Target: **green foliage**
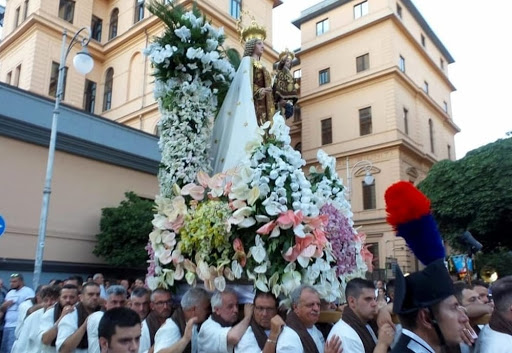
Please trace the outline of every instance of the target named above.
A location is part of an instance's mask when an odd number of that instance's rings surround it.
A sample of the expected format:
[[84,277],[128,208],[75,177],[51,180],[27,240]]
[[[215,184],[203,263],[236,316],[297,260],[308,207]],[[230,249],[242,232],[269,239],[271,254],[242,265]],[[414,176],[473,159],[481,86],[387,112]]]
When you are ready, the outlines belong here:
[[474,237],[484,245],[484,250],[490,250],[502,245],[512,249],[512,239],[511,235],[512,223],[512,138],[506,138],[495,142],[469,152],[464,158],[456,161],[445,160],[435,164],[424,181],[419,184],[419,188],[431,199],[433,214],[445,239],[455,248],[461,248],[456,239],[465,229],[470,231]]
[[479,272],[483,269],[487,268],[491,268],[495,270],[500,278],[505,276],[512,275],[512,253],[510,249],[504,248],[499,248],[494,251],[490,253],[478,253],[475,259],[477,272]]
[[96,235],[98,242],[93,252],[97,256],[104,258],[110,265],[128,267],[144,267],[148,258],[145,248],[148,242],[147,235],[152,231],[153,207],[153,202],[146,199],[142,199],[132,192],[125,193],[126,200],[123,200],[118,207],[102,208],[102,217],[100,223],[100,233]]

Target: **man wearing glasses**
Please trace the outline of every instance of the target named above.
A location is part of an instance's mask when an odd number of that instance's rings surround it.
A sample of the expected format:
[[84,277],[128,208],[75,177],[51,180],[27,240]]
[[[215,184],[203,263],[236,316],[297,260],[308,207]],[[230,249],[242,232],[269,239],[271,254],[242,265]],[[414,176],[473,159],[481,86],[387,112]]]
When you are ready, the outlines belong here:
[[5,319],[5,323],[1,346],[0,349],[0,353],[10,353],[15,340],[15,332],[18,316],[18,305],[27,299],[35,296],[34,292],[31,288],[24,286],[23,275],[15,273],[10,276],[10,286],[11,288],[7,294],[4,302],[0,307],[0,321],[3,316]]
[[276,345],[279,334],[280,335],[282,328],[285,324],[283,320],[277,313],[278,309],[277,305],[277,301],[274,294],[257,291],[253,302],[254,306],[253,315],[248,328],[235,348],[235,353],[261,353],[272,353],[276,351]]
[[143,353],[149,351],[154,344],[155,335],[158,330],[172,314],[172,307],[171,294],[168,290],[159,288],[153,291],[151,295],[150,312],[142,324],[142,335],[140,341],[139,353]]

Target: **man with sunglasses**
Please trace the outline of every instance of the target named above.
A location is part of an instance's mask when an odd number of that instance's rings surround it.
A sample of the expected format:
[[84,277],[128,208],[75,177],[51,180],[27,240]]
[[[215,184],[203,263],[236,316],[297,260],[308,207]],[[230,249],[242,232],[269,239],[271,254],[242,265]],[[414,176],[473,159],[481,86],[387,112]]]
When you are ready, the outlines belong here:
[[0,307],[0,320],[4,317],[5,321],[4,330],[0,349],[0,353],[10,353],[15,340],[15,332],[18,316],[18,309],[20,304],[27,299],[35,296],[34,291],[30,288],[25,286],[22,274],[15,273],[10,276],[10,286],[11,288],[7,294],[4,302]]

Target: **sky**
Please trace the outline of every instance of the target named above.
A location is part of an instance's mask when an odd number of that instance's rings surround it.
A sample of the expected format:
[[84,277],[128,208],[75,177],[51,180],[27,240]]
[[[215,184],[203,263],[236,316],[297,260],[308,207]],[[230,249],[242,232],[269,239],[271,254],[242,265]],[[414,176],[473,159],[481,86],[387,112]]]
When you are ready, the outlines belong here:
[[[483,2],[475,0],[411,0],[456,61],[448,66],[449,77],[456,90],[451,94],[452,116],[455,123],[462,131],[455,135],[456,159],[462,158],[468,151],[505,137],[507,131],[512,131],[512,110],[507,105],[512,99],[512,91],[509,86],[512,82],[512,17],[512,0],[487,0]],[[273,18],[273,40],[274,48],[279,51],[286,48],[295,49],[300,47],[300,31],[290,23],[300,16],[300,11],[320,2],[320,0],[283,0],[283,4],[274,9]]]

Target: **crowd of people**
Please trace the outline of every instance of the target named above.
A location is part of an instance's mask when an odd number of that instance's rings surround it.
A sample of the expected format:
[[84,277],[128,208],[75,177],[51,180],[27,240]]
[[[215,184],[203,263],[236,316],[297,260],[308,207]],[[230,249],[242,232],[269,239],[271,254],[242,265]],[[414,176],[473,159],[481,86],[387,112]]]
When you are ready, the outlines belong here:
[[[77,276],[40,286],[35,292],[25,285],[21,274],[11,274],[9,290],[2,291],[0,314],[4,322],[0,353],[53,352],[101,353],[138,352],[261,353],[323,353],[418,352],[437,353],[442,352],[481,353],[512,352],[512,277],[505,277],[492,284],[492,300],[487,284],[481,281],[449,283],[442,278],[449,278],[444,265],[437,262],[407,278],[406,292],[396,293],[400,298],[395,298],[395,280],[386,283],[380,281],[376,283],[360,278],[350,279],[345,288],[346,304],[325,303],[315,288],[306,284],[298,287],[290,295],[291,306],[288,310],[279,306],[279,300],[270,293],[256,291],[252,303],[240,304],[237,292],[229,287],[223,292],[210,293],[199,287],[190,288],[177,300],[168,289],[148,290],[141,279],[130,283],[125,279],[106,285],[103,275],[97,274],[84,282]],[[325,311],[339,312],[339,320],[324,321],[321,314]]]

